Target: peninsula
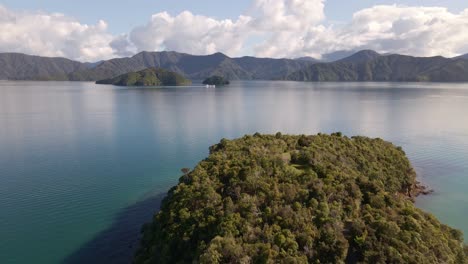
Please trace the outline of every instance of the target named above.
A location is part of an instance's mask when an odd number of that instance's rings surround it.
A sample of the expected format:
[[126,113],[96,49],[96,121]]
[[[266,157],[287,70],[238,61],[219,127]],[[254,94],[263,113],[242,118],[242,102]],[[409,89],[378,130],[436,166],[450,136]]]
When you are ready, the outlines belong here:
[[223,140],[210,148],[210,155],[191,171],[185,171],[178,184],[170,190],[153,222],[144,226],[141,246],[135,257],[135,263],[407,263],[467,263],[467,247],[463,245],[463,236],[461,232],[441,223],[433,216],[415,207],[413,199],[420,191],[415,172],[403,150],[384,140],[361,137],[349,138],[338,133],[329,135],[319,134],[314,136],[296,135],[249,135],[233,140]]

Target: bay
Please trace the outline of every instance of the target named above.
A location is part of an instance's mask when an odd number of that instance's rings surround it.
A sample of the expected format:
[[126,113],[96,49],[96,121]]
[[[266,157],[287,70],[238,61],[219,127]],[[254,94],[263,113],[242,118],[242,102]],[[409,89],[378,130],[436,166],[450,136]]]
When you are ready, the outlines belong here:
[[462,230],[468,239],[468,109],[468,84],[440,83],[305,83],[301,82],[235,81],[229,86],[212,89],[200,86],[173,88],[127,88],[97,85],[84,82],[22,82],[0,81],[0,260],[7,263],[127,263],[138,242],[136,238],[142,223],[150,221],[167,189],[176,184],[182,167],[193,167],[208,154],[208,147],[223,138],[234,138],[253,133],[314,134],[340,131],[349,136],[360,135],[383,138],[403,147],[418,173],[419,180],[435,190],[434,194],[418,198],[417,203],[419,207],[432,213],[445,223]]

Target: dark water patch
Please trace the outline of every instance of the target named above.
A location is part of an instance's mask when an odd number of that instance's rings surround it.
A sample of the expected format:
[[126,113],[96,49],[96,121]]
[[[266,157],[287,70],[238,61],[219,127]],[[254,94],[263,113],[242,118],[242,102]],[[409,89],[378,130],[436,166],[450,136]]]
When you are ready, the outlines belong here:
[[61,263],[80,264],[85,263],[89,264],[96,263],[111,263],[115,264],[124,263],[131,263],[135,251],[138,247],[142,224],[152,221],[152,216],[159,210],[162,200],[166,195],[164,192],[139,202],[124,209],[119,213],[111,226],[97,235],[91,240],[87,242],[76,251],[64,259]]

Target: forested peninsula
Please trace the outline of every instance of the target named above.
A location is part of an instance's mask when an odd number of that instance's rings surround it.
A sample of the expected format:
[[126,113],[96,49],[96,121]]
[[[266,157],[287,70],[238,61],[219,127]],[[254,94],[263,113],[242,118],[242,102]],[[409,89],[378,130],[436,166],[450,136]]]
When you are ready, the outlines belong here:
[[134,259],[134,263],[415,263],[467,263],[467,248],[463,243],[463,236],[461,232],[441,223],[433,216],[415,207],[413,199],[420,192],[415,172],[403,150],[384,140],[361,137],[349,138],[338,133],[330,135],[320,134],[312,136],[298,135],[277,135],[249,135],[233,140],[223,140],[210,148],[210,155],[191,171],[185,170],[177,185],[170,190],[153,222],[144,226],[140,247]]

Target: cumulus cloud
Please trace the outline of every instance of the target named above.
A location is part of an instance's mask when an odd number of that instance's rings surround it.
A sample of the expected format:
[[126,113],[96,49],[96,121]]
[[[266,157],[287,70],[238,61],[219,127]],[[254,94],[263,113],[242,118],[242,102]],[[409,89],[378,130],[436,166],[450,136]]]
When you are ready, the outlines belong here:
[[279,31],[298,31],[303,30],[315,25],[320,22],[325,18],[324,9],[324,0],[255,0],[253,4],[253,8],[251,12],[254,17],[250,25],[255,29],[262,31],[278,32]]
[[337,45],[336,49],[344,49],[369,48],[384,52],[401,53],[422,56],[431,56],[440,55],[451,56],[466,52],[468,52],[468,9],[458,14],[451,13],[446,8],[438,7],[412,7],[392,5],[381,5],[359,11],[354,14],[351,23],[340,29],[333,32],[337,43],[342,43]]
[[285,32],[275,32],[269,41],[259,46],[255,53],[275,57],[287,56],[291,57],[307,55],[319,58],[323,54],[344,50],[373,49],[383,53],[398,53],[419,56],[433,56],[437,55],[452,56],[468,52],[468,9],[458,14],[451,13],[446,8],[436,7],[412,7],[392,5],[381,5],[361,10],[355,13],[351,21],[338,27],[333,25],[326,26],[322,23],[312,23],[303,26],[297,31],[292,30]]
[[62,56],[80,60],[96,60],[119,56],[129,56],[140,51],[152,51],[171,50],[194,54],[210,54],[216,52],[222,52],[232,56],[251,54],[264,57],[288,57],[311,56],[319,58],[324,54],[344,50],[373,49],[380,52],[387,52],[426,56],[439,55],[452,56],[468,52],[468,9],[459,13],[453,13],[442,7],[414,7],[394,5],[380,5],[357,11],[349,22],[334,25],[326,19],[324,9],[326,0],[253,0],[251,7],[247,12],[234,19],[217,19],[192,13],[188,11],[175,15],[164,12],[153,14],[146,24],[136,27],[128,33],[113,35],[107,32],[107,22],[101,21],[94,25],[87,25],[61,14],[49,14],[37,12],[14,12],[0,6],[0,51],[12,51],[51,56]]
[[[236,57],[247,50],[257,56],[266,57],[288,57],[311,56],[319,58],[324,54],[342,50],[374,49],[380,52],[389,52],[425,56],[441,55],[450,56],[468,52],[468,9],[458,14],[452,13],[442,7],[413,7],[393,5],[381,5],[357,11],[350,22],[338,25],[328,24],[324,12],[325,0],[254,0],[250,11],[234,21],[228,20],[217,20],[207,17],[194,15],[189,12],[184,12],[174,17],[164,12],[153,15],[150,22],[144,26],[136,28],[129,34],[129,42],[139,50],[173,50],[198,54],[207,54],[220,51]],[[255,43],[246,40],[255,39]]]
[[152,16],[150,21],[146,25],[138,27],[131,31],[129,35],[130,42],[135,46],[138,51],[157,50],[172,50],[197,54],[208,54],[220,51],[230,54],[235,54],[239,52],[249,34],[248,24],[251,18],[244,16],[240,16],[235,22],[229,19],[223,20],[216,20],[210,17],[195,15],[187,11],[185,11],[174,17],[165,12],[159,13]]
[[114,55],[114,51],[109,44],[114,38],[111,34],[107,33],[107,23],[103,21],[99,21],[96,25],[90,25],[82,24],[77,21],[62,14],[48,14],[40,12],[15,12],[0,6],[0,51],[5,52],[21,52],[31,54],[46,56],[61,56],[79,60],[88,60],[92,61],[104,58],[108,58]]
[[241,15],[234,21],[229,19],[223,20],[216,20],[210,17],[195,15],[187,11],[182,12],[176,16],[172,16],[165,12],[154,14],[146,25],[138,27],[132,30],[128,37],[130,45],[134,45],[138,51],[149,50],[172,50],[197,54],[208,54],[220,51],[232,55],[238,55],[246,50],[245,46],[248,39],[252,36],[265,41],[255,44],[255,54],[261,56],[283,56],[300,48],[300,43],[296,43],[296,39],[301,37],[303,31],[312,27],[324,19],[324,0],[255,0],[250,11],[245,15]]

